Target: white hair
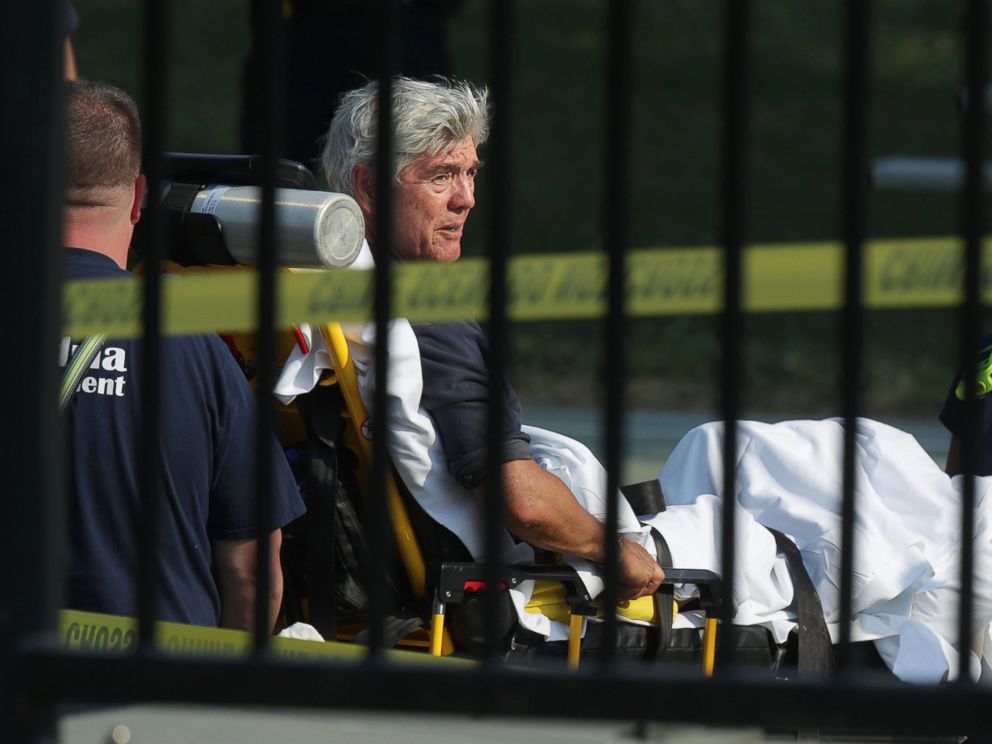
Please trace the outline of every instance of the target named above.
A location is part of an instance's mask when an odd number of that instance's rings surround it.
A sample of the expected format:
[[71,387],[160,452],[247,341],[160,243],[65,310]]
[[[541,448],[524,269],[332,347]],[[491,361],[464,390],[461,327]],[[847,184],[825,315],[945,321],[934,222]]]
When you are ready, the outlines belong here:
[[[487,140],[489,129],[488,92],[486,88],[477,88],[468,83],[438,77],[428,81],[397,77],[392,84],[395,165],[394,178],[407,166],[422,156],[439,154],[446,151],[469,136],[477,147]],[[362,87],[343,94],[324,142],[321,159],[324,175],[331,190],[353,196],[352,172],[357,165],[373,165],[376,152],[377,110],[378,85],[373,80]]]

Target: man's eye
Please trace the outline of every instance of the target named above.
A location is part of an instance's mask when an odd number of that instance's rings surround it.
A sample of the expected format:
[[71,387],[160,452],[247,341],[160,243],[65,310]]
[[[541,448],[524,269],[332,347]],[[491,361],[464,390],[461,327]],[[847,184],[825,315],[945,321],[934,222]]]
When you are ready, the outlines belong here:
[[441,173],[433,176],[432,181],[435,184],[439,185],[443,185],[447,183],[450,179],[450,173]]
[[467,171],[467,176],[470,180],[474,180],[477,174],[477,168],[472,168]]

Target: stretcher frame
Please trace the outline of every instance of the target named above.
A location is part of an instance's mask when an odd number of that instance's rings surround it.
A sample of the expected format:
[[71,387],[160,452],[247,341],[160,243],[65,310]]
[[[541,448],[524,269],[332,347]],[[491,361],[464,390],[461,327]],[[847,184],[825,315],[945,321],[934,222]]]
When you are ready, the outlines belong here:
[[[429,647],[431,656],[454,654],[455,644],[445,623],[446,605],[463,601],[469,588],[484,588],[484,563],[442,561],[428,567],[417,539],[411,518],[394,474],[390,470],[386,478],[387,500],[396,550],[415,599],[426,599],[429,590],[433,595]],[[332,321],[318,326],[329,352],[333,374],[320,382],[324,385],[338,384],[344,403],[342,412],[349,432],[348,441],[354,448],[359,472],[370,472],[372,465],[372,443],[366,433],[370,418],[360,394],[357,372],[342,325]],[[596,614],[597,610],[576,571],[570,567],[529,564],[516,564],[501,567],[501,590],[529,580],[559,581],[563,584],[569,611],[569,627],[567,658],[569,667],[576,670],[580,663],[583,620]],[[705,617],[702,642],[702,672],[709,678],[714,672],[718,620],[720,613],[721,579],[709,570],[663,567],[666,576],[661,586],[688,584],[697,586],[700,607]]]

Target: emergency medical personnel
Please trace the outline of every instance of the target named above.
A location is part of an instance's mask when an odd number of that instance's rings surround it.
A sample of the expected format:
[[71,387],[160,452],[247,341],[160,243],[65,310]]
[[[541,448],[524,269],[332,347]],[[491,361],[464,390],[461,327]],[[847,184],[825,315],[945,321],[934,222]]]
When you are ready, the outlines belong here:
[[[160,564],[155,618],[199,625],[249,629],[254,625],[256,542],[254,499],[256,400],[226,346],[214,335],[161,339],[161,436],[153,453],[159,467],[156,551]],[[139,488],[143,345],[137,340],[108,340],[92,361],[65,413],[70,507],[67,606],[77,609],[125,615],[137,613],[140,497]],[[147,185],[140,171],[140,126],[135,104],[124,92],[99,82],[66,82],[67,152],[64,241],[69,279],[126,278],[127,253]],[[273,436],[274,480],[269,566],[271,593],[267,600],[273,622],[281,602],[280,527],[303,513],[304,505],[284,457]],[[60,365],[65,366],[82,340],[63,338],[60,348]]]
[[[978,423],[977,440],[980,443],[976,451],[975,475],[980,476],[992,475],[992,410],[992,401],[989,396],[992,391],[992,332],[982,339],[976,359],[976,371],[977,379],[976,402]],[[952,476],[963,473],[963,442],[965,423],[965,392],[963,378],[963,370],[958,370],[952,382],[939,417],[941,421],[950,432],[951,436],[945,471]]]
[[[394,176],[395,236],[391,248],[396,259],[454,261],[460,256],[462,234],[474,200],[475,177],[481,164],[476,150],[488,137],[488,93],[461,82],[427,81],[398,78],[393,82],[393,110],[397,159]],[[479,324],[473,323],[414,324],[423,367],[424,388],[421,404],[433,417],[452,474],[458,482],[482,499],[485,490],[487,457],[486,430],[488,390],[488,341]],[[575,498],[561,480],[542,469],[531,456],[528,436],[521,431],[521,407],[512,389],[507,385],[504,410],[503,475],[507,528],[517,537],[537,547],[582,557],[597,563],[605,560],[605,529]],[[367,241],[375,252],[376,82],[345,94],[333,118],[321,158],[330,189],[352,195],[364,213]],[[625,600],[653,594],[665,576],[653,557],[637,542],[620,540],[620,597]]]

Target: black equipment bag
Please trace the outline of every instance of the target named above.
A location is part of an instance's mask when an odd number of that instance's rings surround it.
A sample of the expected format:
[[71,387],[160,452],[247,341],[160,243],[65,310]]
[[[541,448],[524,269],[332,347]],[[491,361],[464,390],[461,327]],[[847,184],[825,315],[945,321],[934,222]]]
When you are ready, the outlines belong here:
[[[338,622],[362,623],[368,614],[367,571],[370,564],[366,515],[356,477],[357,462],[353,453],[342,445],[345,422],[341,415],[344,404],[338,385],[319,386],[306,395],[297,397],[297,406],[306,425],[308,438],[302,465],[307,513],[285,529],[281,559],[286,580],[283,607],[287,624],[300,620],[310,623],[327,639],[337,638]],[[385,645],[391,646],[415,627],[422,627],[422,621],[409,611],[401,608],[386,618]],[[399,579],[400,572],[392,568],[387,574],[388,593],[402,603],[410,599],[410,590]],[[356,638],[360,643],[365,636],[359,634]]]

